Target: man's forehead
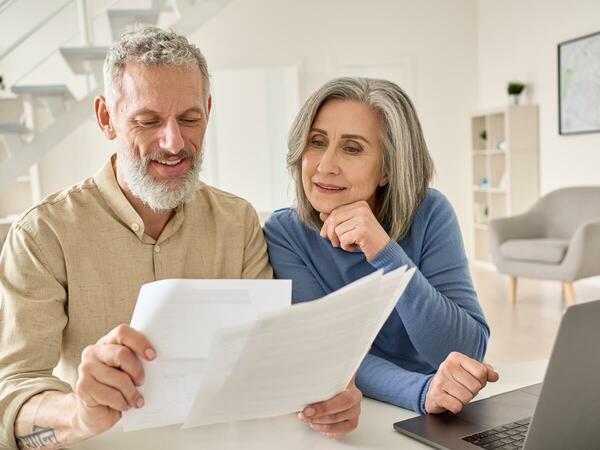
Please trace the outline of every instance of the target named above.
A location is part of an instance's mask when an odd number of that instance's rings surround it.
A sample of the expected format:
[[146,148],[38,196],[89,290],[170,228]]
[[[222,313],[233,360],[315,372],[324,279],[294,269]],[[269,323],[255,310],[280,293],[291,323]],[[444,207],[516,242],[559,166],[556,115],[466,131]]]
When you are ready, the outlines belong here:
[[205,102],[203,79],[198,67],[185,67],[162,65],[146,65],[138,63],[127,63],[122,73],[120,95],[118,101],[121,107],[129,114],[139,110],[143,110],[159,112],[164,109],[174,107],[181,111],[193,108],[202,108]]

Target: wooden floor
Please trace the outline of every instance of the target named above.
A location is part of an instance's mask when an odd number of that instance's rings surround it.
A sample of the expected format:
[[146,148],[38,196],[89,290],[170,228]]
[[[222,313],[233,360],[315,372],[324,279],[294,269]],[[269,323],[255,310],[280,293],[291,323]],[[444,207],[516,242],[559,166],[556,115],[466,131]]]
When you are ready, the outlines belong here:
[[[486,268],[472,265],[471,270],[480,301],[491,329],[491,337],[486,358],[491,365],[543,359],[549,358],[560,321],[566,307],[566,302],[561,299],[560,282],[519,279],[516,305],[512,306],[508,299],[508,277]],[[575,282],[574,287],[577,303],[600,299],[600,285],[583,282]]]

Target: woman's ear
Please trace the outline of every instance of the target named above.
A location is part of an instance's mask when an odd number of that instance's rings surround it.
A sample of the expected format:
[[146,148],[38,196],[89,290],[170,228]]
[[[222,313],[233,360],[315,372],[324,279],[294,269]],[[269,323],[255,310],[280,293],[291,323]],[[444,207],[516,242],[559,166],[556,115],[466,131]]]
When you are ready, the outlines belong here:
[[110,119],[110,114],[108,106],[106,100],[104,96],[97,96],[95,99],[94,106],[97,122],[106,137],[110,140],[115,139],[117,135],[114,129]]
[[388,179],[387,174],[383,174],[379,182],[378,186],[381,187],[386,186],[388,183]]

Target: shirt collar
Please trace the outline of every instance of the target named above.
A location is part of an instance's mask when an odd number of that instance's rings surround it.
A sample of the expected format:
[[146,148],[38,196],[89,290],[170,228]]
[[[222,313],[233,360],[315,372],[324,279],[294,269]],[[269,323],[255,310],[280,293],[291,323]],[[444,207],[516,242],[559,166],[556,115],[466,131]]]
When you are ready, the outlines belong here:
[[[140,216],[125,196],[117,182],[114,165],[116,162],[116,154],[113,154],[107,162],[98,172],[94,177],[94,181],[101,195],[109,207],[123,224],[128,228],[141,240],[145,242],[152,243],[156,241],[144,234],[145,226]],[[156,242],[159,242],[166,240],[180,228],[183,222],[184,216],[184,206],[183,204],[176,208],[175,214],[169,221]]]

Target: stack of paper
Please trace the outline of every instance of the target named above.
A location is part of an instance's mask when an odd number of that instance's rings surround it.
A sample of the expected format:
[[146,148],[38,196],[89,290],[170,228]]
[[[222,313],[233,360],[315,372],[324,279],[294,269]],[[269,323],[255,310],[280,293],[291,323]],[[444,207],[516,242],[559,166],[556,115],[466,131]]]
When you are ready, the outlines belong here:
[[[213,423],[274,416],[298,411],[308,404],[328,399],[345,389],[414,273],[414,268],[408,271],[403,267],[385,275],[379,271],[361,279],[321,299],[257,314],[255,319],[241,324],[224,326],[214,330],[207,358],[199,366],[183,368],[179,376],[200,380],[194,386],[194,393],[178,400],[179,410],[171,414],[184,424],[184,428]],[[142,420],[126,425],[126,429],[163,425],[158,417],[145,410],[155,401],[145,392],[147,406],[134,412]],[[151,376],[160,376],[165,379],[166,367],[160,367],[160,375],[155,375],[151,369],[146,378],[148,383]],[[181,398],[188,395],[180,389]],[[124,414],[127,421],[130,412]]]
[[124,413],[122,423],[125,431],[135,430],[181,423],[185,421],[203,377],[203,373],[215,331],[220,328],[254,322],[261,315],[291,306],[291,282],[287,280],[162,280],[143,285],[140,291],[131,322],[132,327],[142,332],[157,349],[157,358],[149,363],[143,361],[146,383],[139,389],[145,400],[145,406],[141,409],[133,409]]

